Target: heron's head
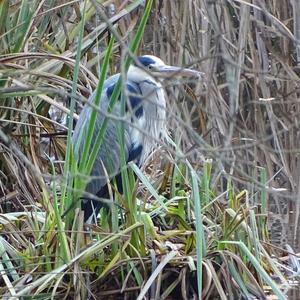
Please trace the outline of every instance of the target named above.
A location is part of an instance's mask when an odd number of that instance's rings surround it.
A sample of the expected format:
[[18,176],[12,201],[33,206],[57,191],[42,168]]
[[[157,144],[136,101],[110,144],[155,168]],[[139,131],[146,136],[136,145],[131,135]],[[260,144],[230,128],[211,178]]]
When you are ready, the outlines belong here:
[[137,62],[133,62],[128,71],[128,78],[136,82],[140,82],[146,80],[153,80],[153,78],[170,78],[187,77],[191,77],[198,78],[203,76],[204,74],[200,72],[186,68],[179,67],[167,65],[159,58],[155,56],[149,55],[145,55],[137,58]]

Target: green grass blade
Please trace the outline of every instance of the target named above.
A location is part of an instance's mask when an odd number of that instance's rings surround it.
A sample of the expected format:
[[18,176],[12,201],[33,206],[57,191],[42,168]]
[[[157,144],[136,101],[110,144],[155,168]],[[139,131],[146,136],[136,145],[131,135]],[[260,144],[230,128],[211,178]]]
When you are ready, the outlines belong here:
[[7,19],[8,15],[9,4],[9,0],[3,0],[1,1],[0,2],[0,36],[3,32],[4,34]]
[[[58,234],[60,238],[60,243],[58,259],[56,266],[58,267],[64,264],[65,262],[70,261],[71,257],[71,255],[69,247],[67,240],[66,232],[65,232],[63,223],[60,215],[59,204],[58,196],[57,195],[56,182],[54,179],[52,188],[53,194],[53,207],[54,213],[55,223],[57,226]],[[52,170],[52,174],[55,178],[55,168],[52,162],[51,161]]]
[[190,169],[190,173],[192,184],[192,189],[194,200],[195,211],[196,225],[196,242],[197,264],[197,275],[198,295],[200,300],[202,297],[202,280],[203,276],[202,271],[202,260],[206,253],[205,239],[202,221],[201,202],[199,189],[198,182],[198,177],[195,172],[194,169]]
[[[88,158],[90,146],[91,144],[97,118],[97,112],[96,110],[92,110],[86,137],[83,150],[82,157],[80,157],[79,173],[83,172],[85,170],[86,166],[86,162]],[[98,108],[100,105],[101,97],[105,80],[109,66],[109,60],[111,56],[114,42],[114,38],[111,38],[109,43],[103,63],[101,72],[99,82],[96,89],[96,93],[94,99],[94,103]]]
[[204,205],[207,205],[209,202],[209,183],[211,171],[212,163],[210,160],[204,163],[203,174],[202,181],[201,179],[202,188],[204,192],[204,196],[203,200]]
[[230,271],[233,277],[241,289],[244,294],[247,300],[252,298],[250,294],[247,289],[246,285],[245,285],[243,280],[240,275],[231,261],[229,261],[228,264]]
[[20,51],[23,47],[29,30],[32,23],[34,14],[40,2],[41,1],[36,1],[32,3],[26,0],[23,0],[21,4],[21,8],[19,12],[15,29],[13,36],[14,38],[14,45],[13,52],[16,53]]
[[164,210],[167,211],[167,207],[163,201],[162,198],[157,192],[151,184],[147,178],[142,172],[138,166],[133,162],[130,162],[129,165],[147,189],[151,194],[157,201]]
[[[73,180],[69,176],[70,172],[74,166],[74,162],[72,158],[72,137],[73,121],[73,117],[75,109],[75,99],[77,87],[77,82],[79,73],[79,69],[81,54],[81,46],[83,38],[84,29],[85,21],[85,9],[87,0],[85,0],[83,10],[81,24],[81,29],[78,41],[76,60],[74,68],[74,72],[73,79],[71,97],[70,111],[70,115],[68,118],[68,129],[67,142],[66,159],[64,171],[64,177],[67,181],[62,190],[61,211],[63,211],[65,206],[69,208],[72,202],[71,193],[66,193],[67,186],[73,186]],[[70,228],[72,221],[72,214],[69,212],[66,216],[66,228]]]

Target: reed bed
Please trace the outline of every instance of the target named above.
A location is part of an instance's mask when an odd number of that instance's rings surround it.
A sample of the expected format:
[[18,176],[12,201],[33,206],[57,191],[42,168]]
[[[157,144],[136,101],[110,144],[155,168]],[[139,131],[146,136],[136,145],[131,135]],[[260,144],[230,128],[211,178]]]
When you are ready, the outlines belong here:
[[[0,1],[0,196],[0,294],[3,299],[264,299],[285,299],[291,278],[299,278],[299,262],[293,249],[299,249],[299,122],[300,3],[295,0],[215,0],[82,1],[31,0],[9,1]],[[124,195],[115,194],[113,209],[109,214],[103,209],[97,225],[85,225],[80,207],[80,199],[90,172],[88,164],[77,165],[72,152],[71,136],[73,127],[90,94],[96,89],[100,95],[105,77],[127,69],[131,59],[140,54],[154,54],[169,64],[187,66],[206,73],[206,80],[182,81],[175,84],[165,80],[164,84],[168,93],[168,137],[158,145],[142,171],[133,162],[123,168],[122,175],[127,184]],[[116,99],[121,90],[121,83],[111,100]],[[87,152],[92,147],[87,137]]]

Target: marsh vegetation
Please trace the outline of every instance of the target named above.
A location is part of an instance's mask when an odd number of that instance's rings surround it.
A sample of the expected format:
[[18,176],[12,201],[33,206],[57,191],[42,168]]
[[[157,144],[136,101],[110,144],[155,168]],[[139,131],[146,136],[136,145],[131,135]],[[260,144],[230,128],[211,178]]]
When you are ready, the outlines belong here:
[[[0,267],[0,296],[4,299],[265,299],[270,296],[285,300],[290,280],[299,280],[299,263],[294,251],[300,250],[299,229],[300,152],[299,121],[300,3],[295,0],[220,0],[216,1],[202,0],[136,0],[14,1],[2,0],[0,4]],[[113,203],[110,211],[102,210],[97,225],[84,224],[79,200],[89,177],[89,160],[78,165],[73,155],[71,137],[78,115],[92,92],[101,88],[101,79],[127,69],[133,57],[142,54],[155,54],[168,64],[189,67],[207,74],[205,80],[162,81],[168,95],[167,112],[169,138],[160,142],[142,170],[133,163],[122,167],[122,179],[127,183],[123,194],[114,193],[114,182],[110,186]]]

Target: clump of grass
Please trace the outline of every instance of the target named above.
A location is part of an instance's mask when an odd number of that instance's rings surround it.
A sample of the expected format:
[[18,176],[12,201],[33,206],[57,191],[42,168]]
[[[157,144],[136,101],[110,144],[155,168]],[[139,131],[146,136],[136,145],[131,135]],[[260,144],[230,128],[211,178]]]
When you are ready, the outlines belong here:
[[[82,214],[76,214],[72,230],[63,234],[67,235],[71,258],[68,262],[53,256],[61,245],[59,226],[55,226],[50,230],[42,231],[47,221],[44,215],[11,213],[6,223],[2,222],[2,233],[6,236],[2,241],[3,257],[2,266],[4,266],[6,282],[10,282],[16,295],[38,294],[47,290],[53,293],[75,295],[76,291],[85,294],[87,290],[87,275],[90,281],[89,293],[101,297],[127,294],[142,300],[142,295],[150,295],[163,298],[180,293],[186,299],[201,294],[203,298],[218,297],[225,298],[229,294],[233,299],[241,295],[261,298],[266,296],[261,283],[268,284],[280,299],[284,299],[283,294],[265,270],[274,273],[285,283],[284,278],[262,242],[267,242],[265,228],[259,221],[267,216],[260,216],[259,207],[250,207],[248,190],[238,194],[226,192],[233,207],[226,206],[210,187],[210,179],[211,162],[204,164],[204,173],[200,178],[184,164],[180,165],[175,164],[172,173],[166,180],[171,187],[169,194],[156,200],[153,194],[150,199],[150,204],[145,208],[142,194],[136,223],[128,227],[125,222],[120,221],[117,231],[109,233],[96,226],[84,233]],[[138,237],[141,243],[145,238],[145,254],[140,253],[132,243],[132,234],[137,230],[142,235]],[[20,282],[26,278],[29,270],[33,271],[31,285],[19,286],[13,282]],[[152,186],[147,178],[135,166],[131,166],[147,186]],[[28,240],[38,241],[39,236],[42,243],[28,247]],[[21,248],[19,242],[12,243],[13,236],[16,240],[23,240],[27,248]],[[204,218],[199,227],[197,219]]]

